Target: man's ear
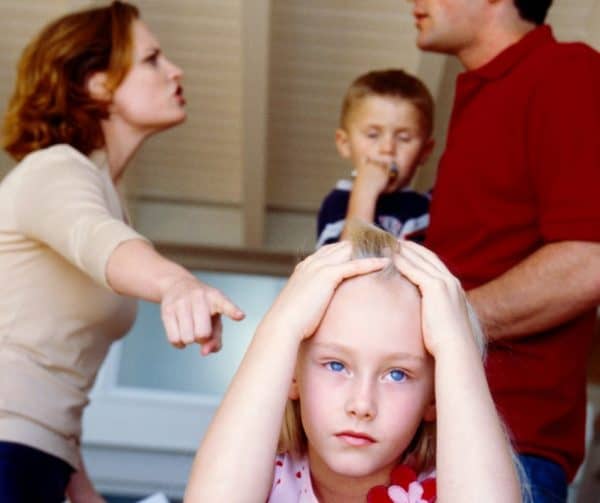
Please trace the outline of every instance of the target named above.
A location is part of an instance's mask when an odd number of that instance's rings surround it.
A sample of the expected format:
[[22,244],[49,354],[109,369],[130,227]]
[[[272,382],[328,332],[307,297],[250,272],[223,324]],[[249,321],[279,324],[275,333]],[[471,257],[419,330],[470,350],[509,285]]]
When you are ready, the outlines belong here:
[[421,148],[420,156],[419,157],[419,164],[424,164],[428,159],[433,151],[433,150],[435,146],[435,141],[434,139],[430,137],[426,141]]
[[335,141],[338,152],[341,157],[348,160],[351,156],[351,152],[349,142],[348,133],[344,129],[338,128],[335,133]]
[[89,94],[94,100],[101,101],[110,101],[111,97],[111,94],[107,87],[107,82],[108,78],[106,72],[96,72],[88,78],[86,86]]

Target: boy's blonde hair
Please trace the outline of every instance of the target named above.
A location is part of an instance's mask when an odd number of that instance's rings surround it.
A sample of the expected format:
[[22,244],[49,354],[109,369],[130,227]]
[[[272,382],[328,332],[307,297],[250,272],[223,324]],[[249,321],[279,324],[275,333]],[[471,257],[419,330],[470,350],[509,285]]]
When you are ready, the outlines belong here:
[[[352,244],[353,258],[383,257],[391,257],[401,246],[394,236],[372,225],[351,221],[349,225],[349,240]],[[435,465],[436,421],[423,421],[419,427],[413,439],[399,461],[410,464],[417,473],[433,469]],[[278,447],[278,453],[287,453],[296,457],[300,457],[307,451],[307,439],[302,425],[299,400],[289,400],[286,405]],[[473,334],[483,357],[485,345],[485,339],[479,323],[471,306],[467,303],[468,313],[473,330]],[[401,274],[391,261],[386,268],[376,273],[383,277],[390,277]]]
[[421,119],[421,130],[426,138],[432,137],[434,114],[434,104],[433,99],[428,89],[419,79],[400,69],[372,70],[356,78],[349,87],[343,99],[340,116],[340,128],[346,129],[349,115],[359,101],[368,96],[389,97],[408,101],[416,107],[420,113]]

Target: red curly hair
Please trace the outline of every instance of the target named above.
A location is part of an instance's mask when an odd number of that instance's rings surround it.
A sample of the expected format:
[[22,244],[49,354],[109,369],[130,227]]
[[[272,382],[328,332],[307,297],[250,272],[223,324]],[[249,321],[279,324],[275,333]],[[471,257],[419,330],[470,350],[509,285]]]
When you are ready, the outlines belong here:
[[9,103],[3,126],[2,146],[15,160],[20,160],[30,152],[59,143],[67,143],[86,155],[105,144],[99,121],[108,117],[108,101],[93,100],[87,89],[87,79],[96,72],[106,72],[108,90],[112,93],[122,81],[131,65],[132,44],[131,25],[140,16],[137,7],[121,1],[113,1],[110,5],[68,14],[47,25],[30,43],[24,50],[19,61],[15,90]]

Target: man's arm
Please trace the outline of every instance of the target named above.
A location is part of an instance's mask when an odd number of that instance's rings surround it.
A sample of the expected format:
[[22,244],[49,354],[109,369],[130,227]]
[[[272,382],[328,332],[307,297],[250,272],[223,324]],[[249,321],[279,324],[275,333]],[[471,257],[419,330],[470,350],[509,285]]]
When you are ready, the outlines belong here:
[[468,296],[478,315],[489,340],[517,337],[541,331],[558,325],[576,316],[600,303],[600,243],[577,241],[563,241],[545,245],[527,258],[497,278],[468,292]]

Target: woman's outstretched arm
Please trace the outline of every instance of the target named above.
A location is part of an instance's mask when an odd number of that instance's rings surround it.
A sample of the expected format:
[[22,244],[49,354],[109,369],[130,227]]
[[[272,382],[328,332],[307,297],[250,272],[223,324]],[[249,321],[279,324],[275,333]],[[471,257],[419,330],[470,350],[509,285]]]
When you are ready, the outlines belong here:
[[195,342],[202,345],[202,354],[220,350],[222,326],[220,316],[225,315],[234,320],[242,320],[245,314],[220,291],[205,284],[184,268],[160,255],[151,244],[141,239],[130,239],[119,244],[109,257],[106,269],[106,279],[111,288],[118,293],[161,304],[161,315],[169,342],[178,348]]
[[516,503],[521,501],[520,485],[510,445],[490,394],[483,367],[481,354],[474,336],[474,328],[469,318],[464,293],[459,283],[432,252],[414,243],[403,242],[395,261],[399,269],[420,289],[422,296],[422,321],[424,340],[427,348],[435,359],[435,391],[437,418],[437,471],[438,499],[439,503],[482,501],[493,503]]
[[198,503],[210,501],[226,501],[230,503],[264,502],[271,488],[277,443],[285,406],[295,367],[298,350],[302,341],[314,333],[329,303],[335,289],[343,279],[382,268],[388,259],[363,259],[350,261],[351,247],[347,242],[323,247],[300,264],[261,323],[228,390],[200,446],[193,465],[185,498],[186,503]]

